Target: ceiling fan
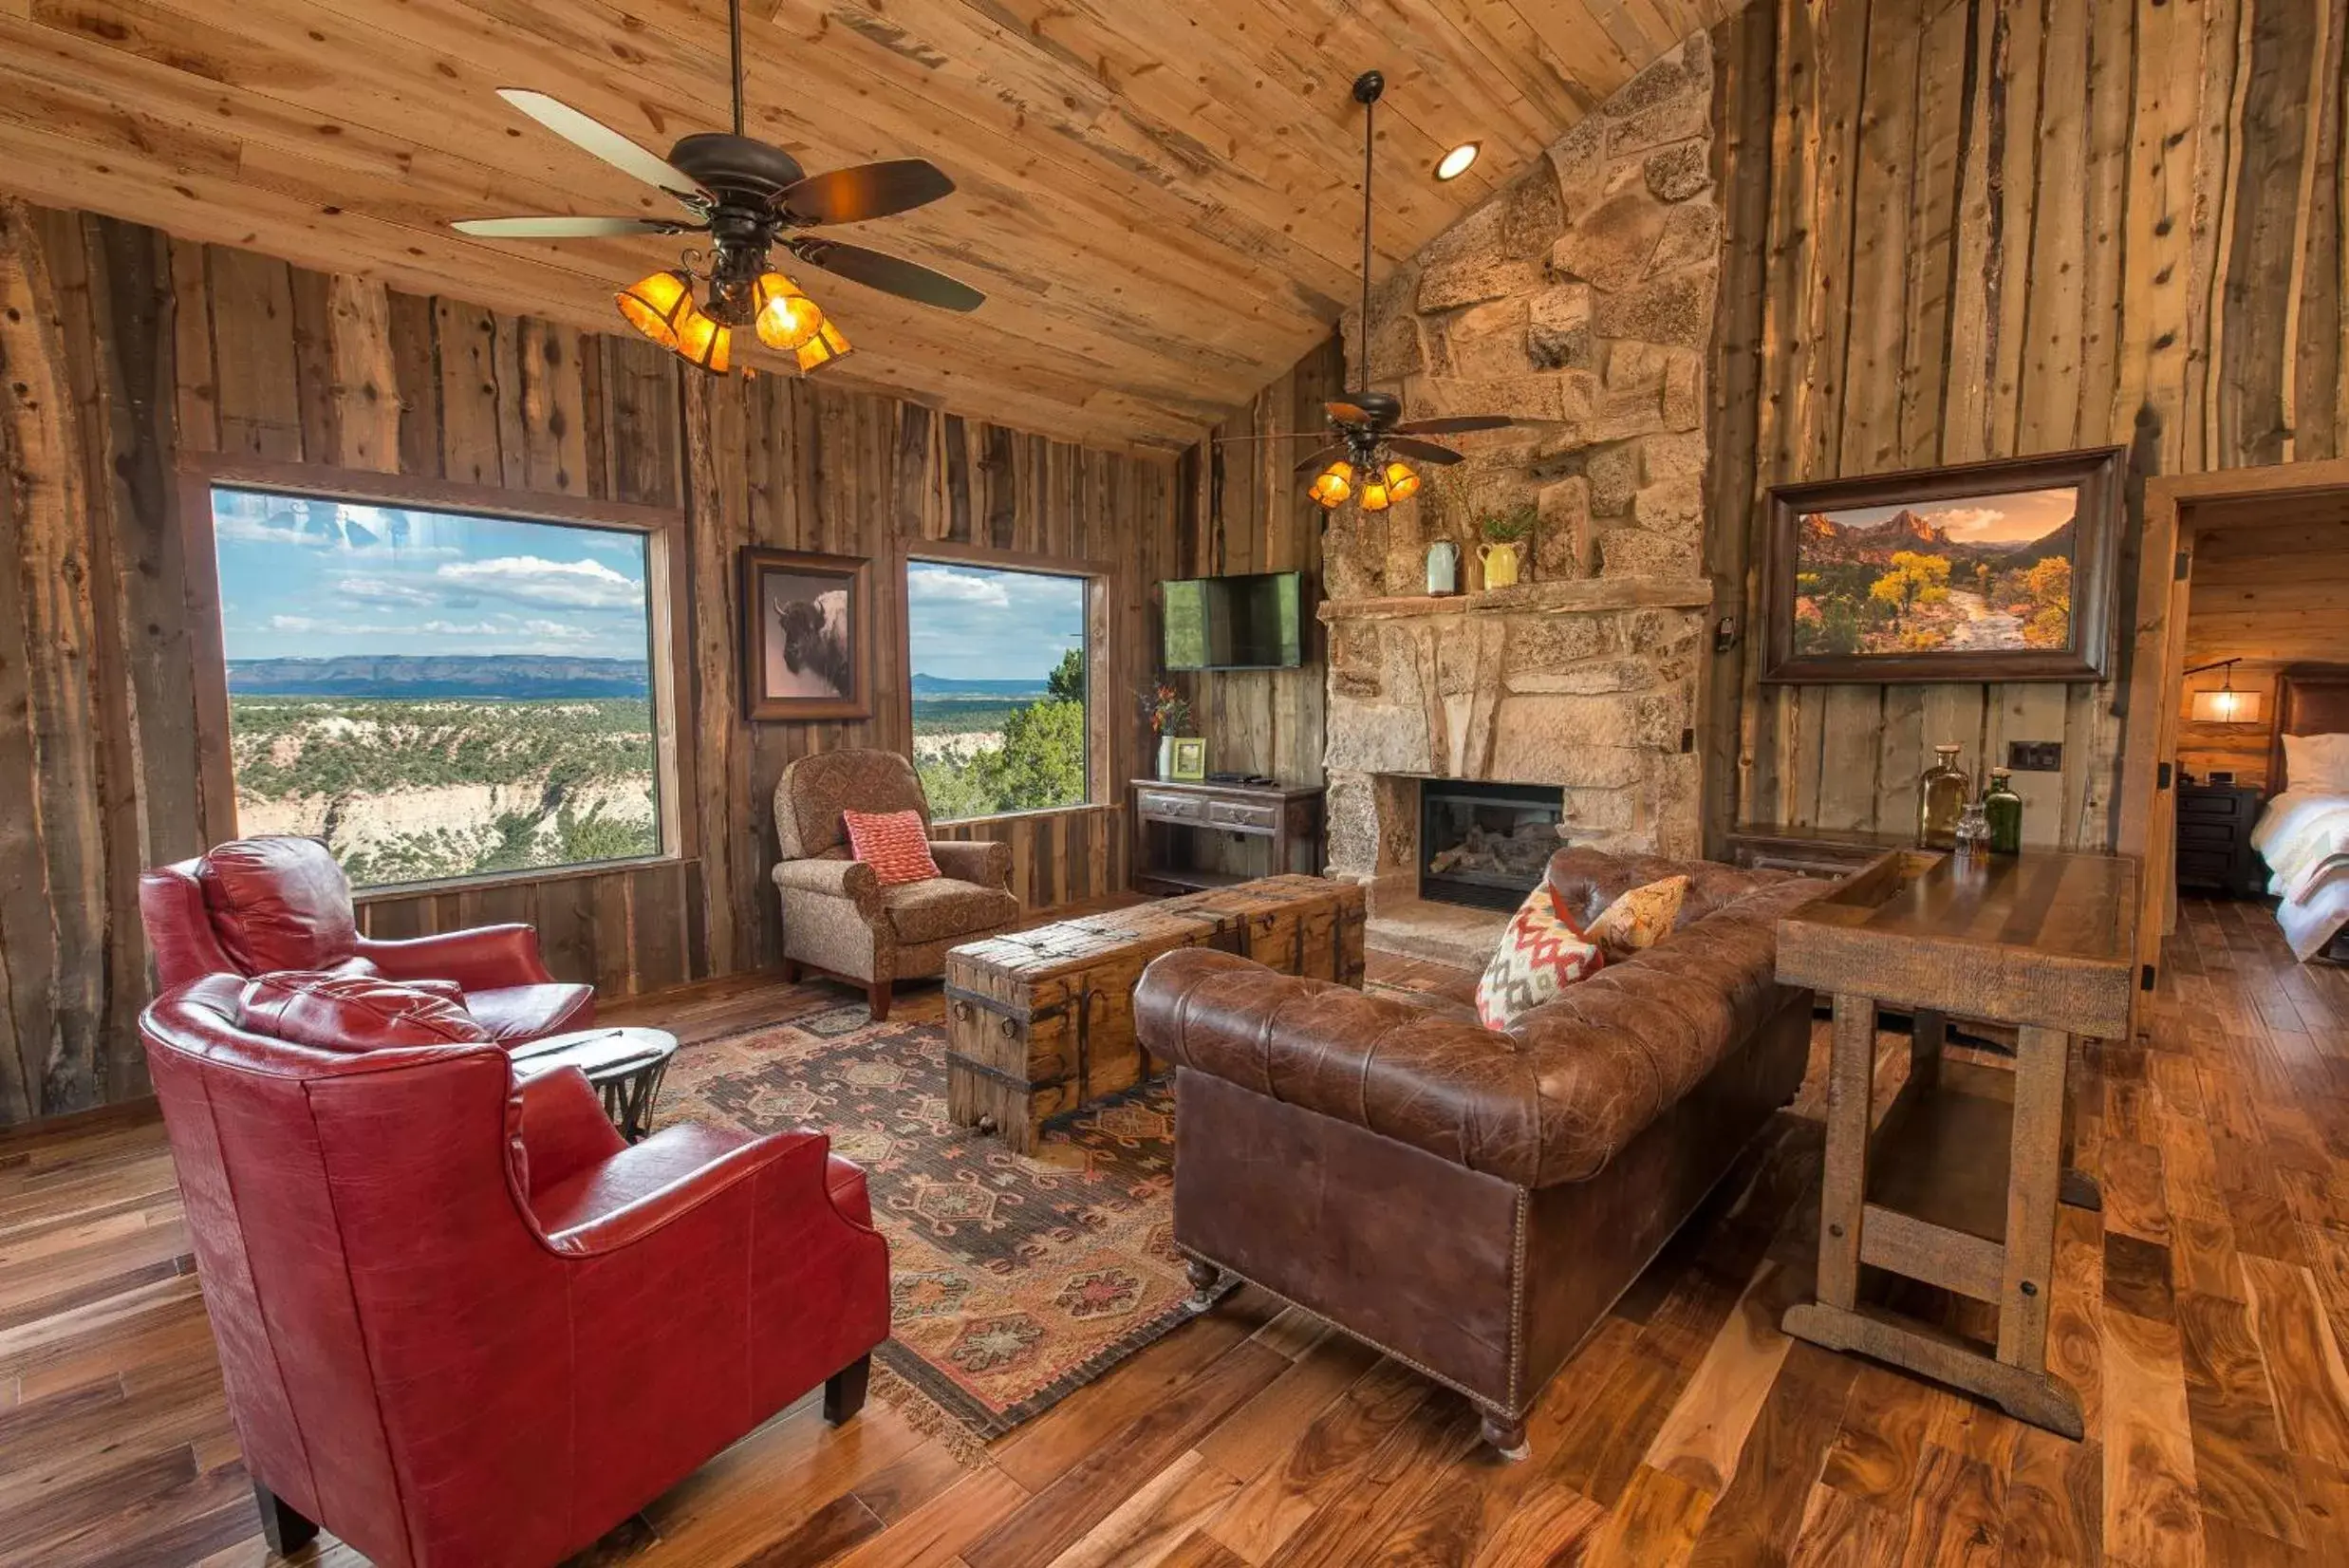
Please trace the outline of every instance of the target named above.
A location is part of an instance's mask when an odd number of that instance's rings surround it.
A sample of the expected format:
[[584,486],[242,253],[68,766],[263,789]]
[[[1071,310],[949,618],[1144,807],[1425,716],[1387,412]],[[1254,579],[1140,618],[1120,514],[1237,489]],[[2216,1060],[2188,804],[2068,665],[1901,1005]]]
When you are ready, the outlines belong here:
[[[682,210],[679,216],[540,216],[468,219],[452,224],[459,233],[495,239],[708,233],[709,255],[687,250],[677,266],[654,273],[614,296],[622,315],[646,336],[714,373],[730,369],[733,330],[749,326],[762,344],[793,356],[804,373],[848,353],[848,341],[812,300],[769,261],[777,245],[802,261],[875,289],[933,307],[966,312],[984,303],[985,294],[943,273],[884,252],[804,233],[808,229],[886,216],[932,202],[956,189],[950,177],[924,159],[878,161],[811,176],[783,149],[745,136],[740,0],[729,0],[733,132],[688,134],[663,159],[549,94],[519,88],[498,88],[501,99],[561,137],[674,198]],[[695,300],[697,279],[706,287],[703,303]]]
[[[1463,453],[1420,438],[1508,428],[1521,421],[1501,415],[1463,415],[1403,422],[1401,400],[1389,392],[1349,391],[1324,404],[1330,434],[1337,438],[1296,463],[1297,474],[1321,468],[1308,493],[1327,510],[1333,510],[1352,496],[1365,512],[1379,512],[1419,492],[1421,477],[1402,457],[1441,465],[1462,462]],[[1352,97],[1364,105],[1363,245],[1358,370],[1367,383],[1369,375],[1370,280],[1371,262],[1372,117],[1386,84],[1376,69],[1364,72],[1352,84]],[[1220,438],[1219,442],[1290,439],[1312,433],[1290,432],[1273,436]]]

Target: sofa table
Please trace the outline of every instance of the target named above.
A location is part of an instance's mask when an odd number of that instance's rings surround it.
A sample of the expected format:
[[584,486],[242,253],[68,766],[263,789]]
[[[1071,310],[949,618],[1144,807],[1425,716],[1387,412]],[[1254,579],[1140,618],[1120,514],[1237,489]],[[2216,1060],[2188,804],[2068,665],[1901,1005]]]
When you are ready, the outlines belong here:
[[[1889,855],[1778,924],[1778,980],[1833,996],[1834,1018],[1816,1300],[1788,1309],[1786,1333],[1837,1351],[1857,1352],[1979,1394],[2018,1418],[2078,1440],[2083,1424],[2077,1394],[2044,1367],[2057,1208],[2066,1197],[2088,1199],[2085,1181],[2065,1175],[2069,1150],[2068,1067],[2075,1037],[2130,1038],[2135,971],[2135,862],[2121,857],[2045,851],[1971,858],[1908,850]],[[1996,1305],[2000,1312],[1995,1355],[1857,1301],[1858,1272],[1864,1263]],[[1875,1023],[1879,1004],[1914,1015],[1909,1078],[1873,1132]],[[1952,1015],[2017,1026],[2014,1071],[1941,1058],[1947,1021]]]
[[650,1028],[607,1026],[547,1037],[517,1047],[509,1054],[518,1080],[576,1065],[601,1097],[607,1115],[629,1144],[640,1142],[650,1132],[653,1106],[666,1070],[678,1048],[678,1039],[667,1032]]

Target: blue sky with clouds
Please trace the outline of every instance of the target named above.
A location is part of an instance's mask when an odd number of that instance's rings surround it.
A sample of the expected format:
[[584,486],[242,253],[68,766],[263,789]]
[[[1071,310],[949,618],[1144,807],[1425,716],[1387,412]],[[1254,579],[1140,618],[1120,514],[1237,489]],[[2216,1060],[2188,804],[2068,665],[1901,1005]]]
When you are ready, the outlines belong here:
[[316,500],[219,487],[213,494],[226,651],[230,660],[347,655],[551,654],[643,660],[647,651],[644,540],[628,532]]
[[961,680],[1044,680],[1069,648],[1083,646],[1085,582],[1080,578],[983,569],[917,560],[907,566],[907,619],[913,673]]

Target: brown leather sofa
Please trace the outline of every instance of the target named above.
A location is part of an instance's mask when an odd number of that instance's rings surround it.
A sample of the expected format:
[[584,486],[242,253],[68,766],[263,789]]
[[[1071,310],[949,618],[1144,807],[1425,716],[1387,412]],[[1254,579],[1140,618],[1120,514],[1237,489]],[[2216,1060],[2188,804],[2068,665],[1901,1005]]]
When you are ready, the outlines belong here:
[[1554,857],[1547,875],[1569,911],[1587,921],[1625,889],[1680,872],[1692,882],[1675,929],[1653,947],[1571,987],[1503,1033],[1328,982],[1286,977],[1232,954],[1198,947],[1162,956],[1144,974],[1134,999],[1140,1042],[1178,1066],[1175,1235],[1203,1290],[1228,1271],[1258,1283],[1468,1396],[1484,1411],[1484,1437],[1509,1457],[1523,1457],[1525,1415],[1556,1372],[1802,1080],[1810,1038],[1811,994],[1775,983],[1775,922],[1826,887],[1781,873],[1569,849]]

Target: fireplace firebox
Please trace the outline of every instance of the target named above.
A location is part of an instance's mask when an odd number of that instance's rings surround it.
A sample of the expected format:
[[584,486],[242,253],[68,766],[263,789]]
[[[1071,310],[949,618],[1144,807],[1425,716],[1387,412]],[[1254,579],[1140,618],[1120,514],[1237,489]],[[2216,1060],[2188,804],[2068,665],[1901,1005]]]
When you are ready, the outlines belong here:
[[1423,899],[1492,908],[1514,909],[1540,881],[1551,855],[1567,842],[1561,835],[1562,792],[1555,786],[1423,778],[1421,785],[1419,890]]

